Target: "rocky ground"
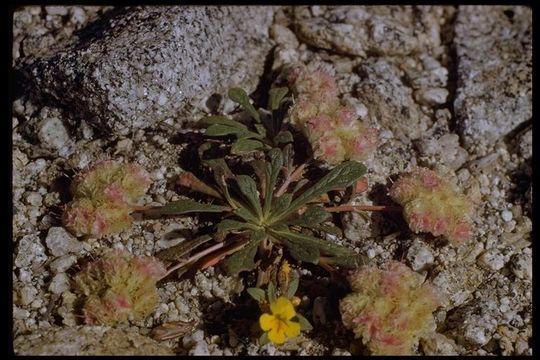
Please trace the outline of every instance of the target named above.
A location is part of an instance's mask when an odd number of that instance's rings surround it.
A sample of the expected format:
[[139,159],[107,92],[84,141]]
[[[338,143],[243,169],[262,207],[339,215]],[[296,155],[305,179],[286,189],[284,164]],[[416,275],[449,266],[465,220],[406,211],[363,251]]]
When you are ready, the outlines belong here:
[[[296,61],[321,63],[335,73],[343,101],[356,107],[358,116],[381,131],[382,144],[367,162],[370,190],[356,200],[360,204],[390,204],[386,189],[398,173],[417,165],[435,168],[453,181],[477,204],[473,240],[457,248],[429,235],[411,233],[399,214],[346,214],[342,219],[345,242],[380,265],[391,259],[401,260],[439,286],[447,302],[436,313],[439,336],[421,341],[418,354],[501,355],[532,355],[532,328],[532,219],[532,9],[520,6],[380,6],[253,7],[241,12],[236,8],[138,8],[30,6],[18,9],[14,15],[13,66],[17,74],[17,97],[13,103],[13,346],[17,354],[335,354],[359,354],[360,346],[340,323],[331,283],[322,270],[304,269],[301,289],[305,294],[301,307],[316,329],[282,346],[259,346],[246,329],[258,314],[246,315],[243,280],[225,276],[212,267],[193,278],[159,285],[160,304],[148,319],[118,328],[81,326],[74,307],[75,296],[70,290],[70,278],[81,260],[98,254],[110,247],[127,249],[133,253],[149,255],[187,239],[198,225],[194,218],[137,221],[129,231],[100,240],[79,241],[60,227],[61,206],[68,201],[70,176],[98,160],[109,158],[136,162],[151,172],[153,184],[142,204],[162,204],[180,197],[174,190],[174,178],[179,172],[182,133],[190,131],[190,123],[209,113],[228,113],[235,109],[224,97],[227,88],[238,84],[260,98],[285,64]],[[192,331],[182,338],[158,343],[147,336],[153,326],[172,321],[189,322]]]

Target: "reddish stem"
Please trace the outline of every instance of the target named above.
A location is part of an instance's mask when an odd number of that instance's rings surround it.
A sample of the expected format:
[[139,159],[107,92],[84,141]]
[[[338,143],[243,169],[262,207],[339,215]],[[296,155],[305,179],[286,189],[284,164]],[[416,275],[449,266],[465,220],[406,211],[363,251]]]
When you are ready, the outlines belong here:
[[340,206],[331,207],[327,207],[324,209],[328,212],[335,212],[356,211],[400,211],[403,209],[399,206],[371,205],[342,205]]
[[216,250],[224,246],[224,242],[220,242],[194,255],[186,260],[181,261],[177,264],[167,270],[167,273],[161,278],[164,278],[176,270],[187,264],[191,263]]
[[282,185],[276,193],[275,196],[278,197],[282,196],[284,194],[291,182],[298,180],[297,178],[298,178],[303,170],[307,165],[307,163],[304,163],[299,166],[287,177]]

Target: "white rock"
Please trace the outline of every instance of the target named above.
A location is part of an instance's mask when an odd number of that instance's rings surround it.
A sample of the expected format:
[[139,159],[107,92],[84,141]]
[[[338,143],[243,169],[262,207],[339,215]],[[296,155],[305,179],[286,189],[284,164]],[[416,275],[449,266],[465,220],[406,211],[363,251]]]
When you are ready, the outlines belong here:
[[407,257],[413,270],[417,271],[422,269],[428,265],[432,264],[434,260],[434,256],[428,246],[422,242],[416,239],[413,243],[409,249],[407,253]]
[[24,283],[30,282],[32,279],[32,272],[24,269],[20,269],[18,278],[19,280],[20,281]]
[[60,257],[59,257],[50,263],[49,268],[55,273],[60,273],[64,272],[68,269],[77,261],[77,257],[73,255],[65,255]]
[[295,34],[288,28],[282,25],[278,24],[273,24],[270,29],[270,34],[275,41],[286,48],[297,48],[299,45],[298,39],[297,39]]
[[434,105],[443,104],[446,102],[448,95],[448,90],[441,88],[431,88],[429,89],[425,89],[419,90],[415,92],[415,99],[422,104],[430,105]]
[[32,301],[34,301],[36,295],[37,295],[38,291],[34,286],[30,285],[26,285],[19,290],[20,299],[21,305],[25,306],[29,305]]
[[25,268],[30,266],[37,267],[47,259],[44,248],[41,243],[39,236],[32,234],[23,237],[19,242],[17,248],[17,255],[15,259],[15,266],[21,268]]
[[513,256],[511,260],[511,269],[514,275],[518,278],[528,280],[532,280],[532,255],[524,253],[520,253]]
[[48,118],[40,122],[38,132],[38,137],[45,146],[54,150],[58,150],[66,148],[71,147],[72,142],[64,125],[60,119],[53,117],[52,118]]
[[529,355],[526,353],[528,349],[529,351],[529,344],[524,340],[520,338],[516,341],[515,348],[515,355]]
[[43,304],[43,300],[39,298],[37,298],[32,301],[30,305],[33,309],[39,309]]
[[54,227],[50,228],[46,238],[46,242],[47,246],[51,252],[55,256],[61,256],[70,253],[76,253],[80,252],[83,248],[82,243],[77,240],[62,227]]
[[489,342],[495,329],[496,321],[490,321],[489,324],[480,324],[482,323],[469,324],[465,327],[463,337],[465,341],[471,344],[478,346],[482,346]]
[[24,196],[25,198],[25,202],[30,205],[35,206],[41,206],[42,202],[42,196],[37,192],[26,192]]
[[201,342],[196,343],[196,344],[193,349],[190,350],[189,354],[192,355],[198,356],[202,355],[205,356],[210,355],[209,348],[208,350],[208,346],[205,341]]
[[68,8],[65,6],[47,6],[46,5],[45,10],[48,15],[58,15],[62,16],[67,15],[68,11]]
[[512,212],[508,210],[505,210],[501,212],[501,216],[504,221],[507,222],[511,221],[513,217],[513,216]]
[[86,14],[83,8],[81,7],[72,7],[71,12],[71,21],[75,23],[85,23],[87,19]]
[[22,309],[16,306],[14,306],[13,309],[13,318],[15,319],[22,320],[27,318],[30,316],[30,312],[28,310]]
[[54,276],[49,286],[49,291],[50,291],[55,294],[60,294],[64,292],[65,291],[69,290],[70,286],[69,280],[68,276],[64,273],[59,273]]
[[204,340],[204,331],[202,330],[198,330],[191,334],[191,336],[192,340],[196,342],[200,342]]
[[497,271],[504,267],[505,263],[504,256],[499,250],[495,249],[490,249],[482,254],[477,261],[478,265],[482,266],[482,267],[492,271]]

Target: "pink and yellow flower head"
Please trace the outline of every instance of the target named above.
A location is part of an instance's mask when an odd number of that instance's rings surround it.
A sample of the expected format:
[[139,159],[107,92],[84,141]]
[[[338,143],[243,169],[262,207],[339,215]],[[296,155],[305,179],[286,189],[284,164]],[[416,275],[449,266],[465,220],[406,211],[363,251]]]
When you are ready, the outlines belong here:
[[263,331],[267,332],[270,341],[276,344],[283,344],[287,339],[297,337],[300,333],[301,328],[299,323],[291,320],[296,316],[296,313],[294,307],[291,301],[285,297],[281,296],[272,303],[270,305],[271,314],[263,313],[259,319],[259,325]]
[[149,315],[157,305],[158,297],[156,283],[166,272],[164,265],[158,260],[152,257],[146,256],[135,257],[126,251],[112,250],[99,259],[86,265],[75,277],[76,291],[85,297],[83,308],[84,319],[86,324],[92,324],[113,325],[133,319],[141,319]]
[[145,193],[150,184],[150,178],[147,172],[135,164],[122,164],[111,161],[104,161],[97,164],[88,171],[78,175],[72,183],[71,188],[74,198],[66,207],[63,216],[63,222],[65,227],[77,236],[89,235],[99,237],[122,231],[131,225],[132,219],[129,214],[133,211],[137,199]]
[[404,208],[404,216],[410,227],[415,232],[429,232],[436,236],[442,235],[454,244],[458,244],[470,238],[472,225],[473,203],[463,195],[459,193],[446,181],[430,169],[417,167],[410,172],[401,175],[389,190],[389,195]]
[[295,96],[295,104],[289,109],[289,118],[291,123],[299,128],[309,140],[313,148],[314,157],[334,166],[346,160],[362,160],[377,147],[378,139],[378,130],[369,127],[357,120],[356,112],[353,108],[340,105],[339,95],[337,86],[332,76],[322,70],[308,66],[299,65],[292,68],[289,72],[288,79]]
[[426,335],[435,330],[435,324],[432,313],[439,305],[440,301],[434,288],[428,284],[423,282],[422,276],[414,272],[404,265],[398,262],[390,262],[384,270],[366,266],[356,271],[348,278],[353,292],[340,301],[340,309],[345,326],[353,330],[357,337],[361,337],[363,342],[374,355],[402,355],[411,354],[414,346],[422,335]]

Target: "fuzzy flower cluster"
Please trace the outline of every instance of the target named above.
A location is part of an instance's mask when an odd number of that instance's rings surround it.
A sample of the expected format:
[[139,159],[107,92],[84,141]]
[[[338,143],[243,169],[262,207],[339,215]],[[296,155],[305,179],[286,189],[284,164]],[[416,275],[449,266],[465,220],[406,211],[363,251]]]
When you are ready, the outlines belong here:
[[444,180],[434,172],[426,168],[416,167],[410,173],[402,174],[389,190],[389,195],[404,208],[404,216],[410,227],[415,232],[429,232],[436,236],[442,235],[454,244],[458,244],[468,239],[471,235],[473,205],[470,200],[452,188],[451,184]]
[[353,292],[340,301],[340,310],[343,322],[346,327],[353,330],[357,337],[361,337],[363,342],[374,355],[407,355],[412,353],[414,347],[418,344],[419,338],[435,331],[436,326],[432,313],[440,304],[437,294],[432,286],[423,282],[423,277],[402,264],[394,261],[388,264],[385,270],[380,270],[374,267],[365,266],[358,270],[348,278]]
[[149,315],[154,309],[159,299],[156,287],[156,282],[167,273],[163,264],[153,257],[147,256],[135,257],[128,251],[112,250],[99,259],[86,265],[75,277],[76,291],[85,297],[83,308],[84,322],[90,325],[100,324],[105,325],[113,325],[131,320],[141,319]]
[[77,236],[90,235],[98,238],[108,234],[120,232],[131,225],[132,219],[130,215],[138,198],[144,195],[150,184],[150,176],[145,170],[134,164],[123,164],[110,161],[104,161],[97,164],[88,171],[77,175],[71,185],[71,189],[74,199],[66,206],[63,216],[63,222],[65,227]]
[[376,148],[378,141],[378,133],[376,129],[369,127],[357,119],[356,111],[350,107],[342,106],[339,99],[337,86],[333,77],[321,70],[301,65],[291,68],[288,74],[288,80],[295,95],[295,103],[288,112],[291,123],[299,127],[312,145],[315,158],[322,160],[332,165],[338,164],[346,160],[362,160],[372,151]]

